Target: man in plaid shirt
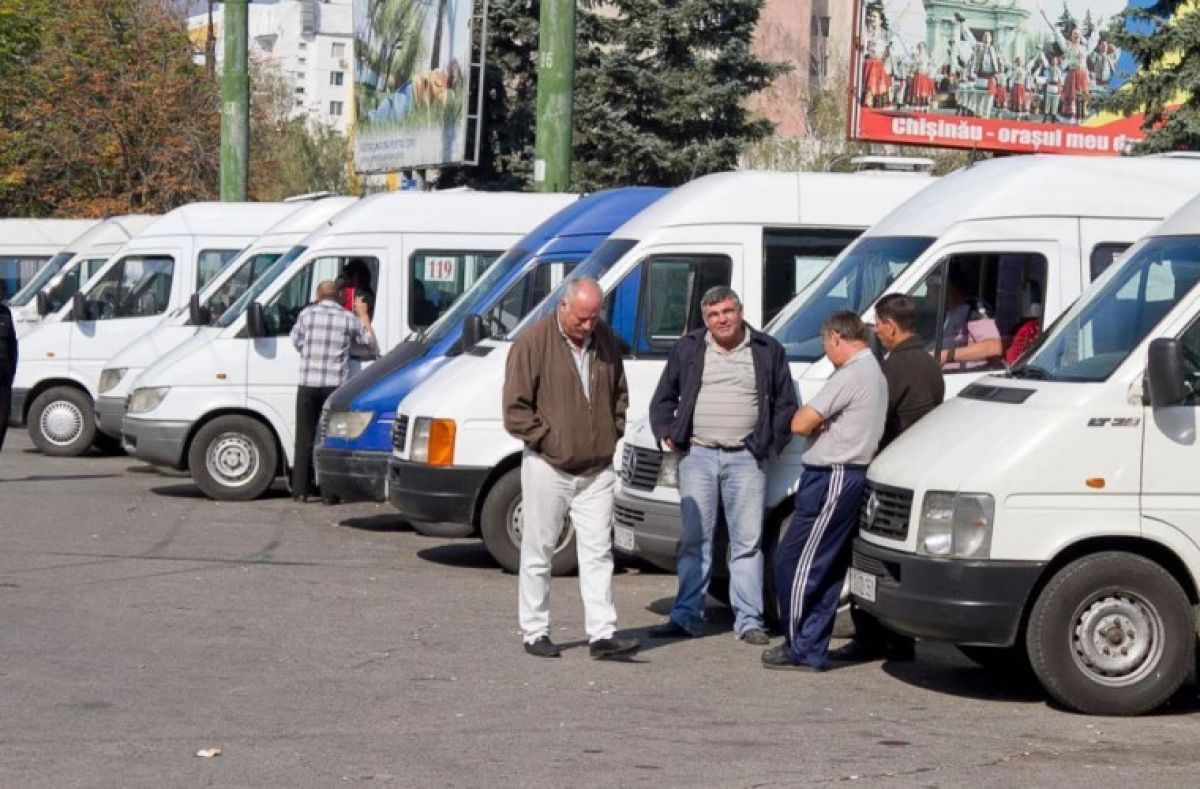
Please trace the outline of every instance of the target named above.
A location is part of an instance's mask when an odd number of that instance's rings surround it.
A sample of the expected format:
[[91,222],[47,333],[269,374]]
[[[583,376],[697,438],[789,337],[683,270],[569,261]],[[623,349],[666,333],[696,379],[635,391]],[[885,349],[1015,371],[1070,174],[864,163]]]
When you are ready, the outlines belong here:
[[349,376],[351,346],[362,345],[374,350],[376,344],[366,302],[361,296],[355,298],[353,315],[338,304],[338,287],[334,281],[323,281],[318,285],[315,303],[305,308],[298,317],[290,337],[301,358],[296,408],[296,437],[292,486],[293,500],[305,501],[308,495],[319,495],[311,481],[313,477],[312,457],[314,440],[325,401]]

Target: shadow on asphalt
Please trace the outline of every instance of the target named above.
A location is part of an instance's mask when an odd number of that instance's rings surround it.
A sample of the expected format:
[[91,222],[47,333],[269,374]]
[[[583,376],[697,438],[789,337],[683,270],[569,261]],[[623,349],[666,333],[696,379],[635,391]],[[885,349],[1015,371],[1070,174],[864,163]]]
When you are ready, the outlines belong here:
[[413,528],[406,520],[397,513],[358,517],[352,517],[339,521],[339,526],[370,532],[412,532]]
[[76,475],[32,475],[24,477],[8,477],[0,478],[0,481],[9,482],[31,482],[54,481],[70,481],[117,478],[121,475],[113,474],[78,474]]
[[[162,496],[174,498],[201,499],[208,499],[195,484],[179,484],[151,488],[149,492]],[[287,498],[289,493],[282,487],[273,487],[259,497],[258,501]]]
[[[1020,671],[1010,674],[969,664],[953,663],[955,655],[946,655],[945,647],[922,644],[918,646],[917,660],[913,661],[886,661],[881,665],[884,672],[898,681],[933,692],[982,701],[1002,701],[1016,703],[1046,702],[1046,695],[1032,675]],[[930,660],[932,650],[937,650],[936,659]]]
[[499,569],[498,565],[479,539],[470,538],[459,541],[445,543],[417,551],[417,556],[426,561],[444,566],[469,569]]

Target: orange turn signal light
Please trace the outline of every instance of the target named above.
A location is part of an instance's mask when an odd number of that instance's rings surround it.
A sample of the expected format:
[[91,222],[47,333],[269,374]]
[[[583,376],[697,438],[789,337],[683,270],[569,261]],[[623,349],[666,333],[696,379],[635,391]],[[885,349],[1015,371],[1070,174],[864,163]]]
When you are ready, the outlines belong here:
[[445,466],[452,465],[454,460],[454,448],[456,433],[456,426],[454,421],[445,419],[433,419],[430,423],[430,429],[428,447],[428,465]]
[[1103,489],[1106,485],[1106,480],[1101,477],[1094,477],[1092,478],[1088,478],[1084,481],[1087,487],[1095,489]]

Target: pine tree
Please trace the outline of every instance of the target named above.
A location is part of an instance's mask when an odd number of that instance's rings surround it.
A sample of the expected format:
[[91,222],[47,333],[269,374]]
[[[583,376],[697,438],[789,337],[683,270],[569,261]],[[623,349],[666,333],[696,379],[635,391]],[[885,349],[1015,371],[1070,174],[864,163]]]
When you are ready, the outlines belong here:
[[1082,34],[1085,39],[1090,37],[1094,31],[1096,26],[1092,14],[1090,7],[1086,12],[1081,29]]
[[759,61],[750,48],[763,0],[613,0],[616,17],[591,16],[597,35],[595,46],[577,60],[575,159],[573,179],[578,188],[589,189],[616,184],[677,185],[703,174],[734,168],[743,146],[769,136],[774,129],[769,121],[753,118],[744,105],[745,97],[766,87],[785,67]]
[[1058,19],[1057,26],[1065,36],[1069,34],[1070,30],[1077,26],[1077,22],[1064,0],[1062,13]]
[[1143,8],[1131,5],[1115,18],[1109,29],[1110,41],[1120,49],[1130,53],[1141,66],[1122,86],[1103,101],[1103,109],[1126,115],[1143,113],[1146,139],[1135,147],[1138,154],[1175,150],[1200,150],[1200,14],[1189,0],[1156,0]]

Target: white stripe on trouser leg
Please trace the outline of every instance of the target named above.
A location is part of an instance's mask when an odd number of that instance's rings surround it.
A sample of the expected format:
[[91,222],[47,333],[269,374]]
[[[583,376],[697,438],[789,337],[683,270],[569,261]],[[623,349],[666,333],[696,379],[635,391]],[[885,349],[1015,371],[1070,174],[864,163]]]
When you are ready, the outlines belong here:
[[843,466],[835,465],[831,473],[824,504],[813,525],[799,563],[793,582],[789,620],[789,644],[793,644],[796,636],[796,625],[803,616],[804,608],[803,604],[804,592],[811,570],[812,562],[824,531],[835,512],[840,495],[843,478]]

